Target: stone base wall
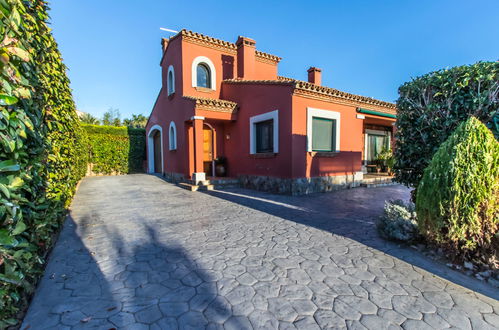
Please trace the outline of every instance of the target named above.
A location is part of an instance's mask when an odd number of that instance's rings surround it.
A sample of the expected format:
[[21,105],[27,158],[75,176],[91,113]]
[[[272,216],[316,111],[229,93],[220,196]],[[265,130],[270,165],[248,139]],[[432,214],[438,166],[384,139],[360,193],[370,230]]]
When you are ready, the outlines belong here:
[[163,175],[166,181],[173,183],[176,183],[185,182],[185,178],[183,174],[179,173],[169,172],[171,173],[164,173]]
[[242,187],[263,191],[282,194],[301,195],[323,192],[328,192],[343,189],[357,187],[361,184],[363,177],[363,172],[357,172],[351,175],[331,176],[324,176],[308,178],[288,179],[264,176],[249,176],[251,175],[238,176]]

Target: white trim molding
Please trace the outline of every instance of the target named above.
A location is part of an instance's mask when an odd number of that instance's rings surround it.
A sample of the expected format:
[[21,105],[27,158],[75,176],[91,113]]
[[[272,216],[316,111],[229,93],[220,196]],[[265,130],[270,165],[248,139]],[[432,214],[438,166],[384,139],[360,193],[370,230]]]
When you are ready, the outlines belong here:
[[177,148],[177,131],[175,123],[172,121],[171,120],[169,127],[169,149],[170,151],[178,149]]
[[193,116],[189,119],[192,120],[205,120],[205,117],[203,116]]
[[312,143],[312,133],[313,127],[312,122],[312,118],[316,117],[317,118],[322,118],[336,120],[335,152],[340,152],[340,134],[341,114],[335,111],[318,109],[307,107],[307,152],[313,152]]
[[[168,67],[167,80],[167,94],[168,96],[174,94],[175,92],[175,73],[173,65],[171,65]],[[172,75],[172,81],[170,81],[170,72]]]
[[198,56],[193,60],[191,70],[192,83],[192,87],[198,87],[197,82],[197,66],[200,64],[204,64],[209,67],[210,72],[211,84],[211,88],[209,89],[216,90],[216,72],[215,67],[212,61],[208,58],[204,56]]
[[162,127],[159,125],[153,125],[149,130],[148,135],[147,133],[148,139],[148,172],[150,173],[154,173],[154,139],[152,135],[152,133],[156,130],[160,132],[161,150],[161,163],[162,171],[160,172],[164,172],[164,167],[163,146],[163,140]]
[[250,154],[256,154],[256,139],[255,124],[261,122],[269,120],[273,120],[273,153],[278,153],[279,149],[279,130],[278,110],[273,111],[251,117],[250,118]]

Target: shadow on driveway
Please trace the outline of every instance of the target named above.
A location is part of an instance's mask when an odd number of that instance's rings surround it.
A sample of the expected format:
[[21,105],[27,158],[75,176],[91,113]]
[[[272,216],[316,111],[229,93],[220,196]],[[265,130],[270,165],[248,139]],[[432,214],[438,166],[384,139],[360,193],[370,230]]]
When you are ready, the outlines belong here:
[[[204,193],[212,196],[298,223],[309,226],[351,239],[404,261],[445,279],[494,299],[499,299],[499,291],[485,283],[450,269],[441,263],[432,260],[420,253],[403,245],[388,241],[381,238],[378,233],[376,227],[377,218],[382,214],[384,205],[382,201],[401,199],[406,201],[410,200],[410,189],[399,185],[376,188],[357,188],[326,193],[322,193],[300,196],[279,195],[243,189],[233,189],[209,191]],[[377,198],[372,198],[374,194]]]

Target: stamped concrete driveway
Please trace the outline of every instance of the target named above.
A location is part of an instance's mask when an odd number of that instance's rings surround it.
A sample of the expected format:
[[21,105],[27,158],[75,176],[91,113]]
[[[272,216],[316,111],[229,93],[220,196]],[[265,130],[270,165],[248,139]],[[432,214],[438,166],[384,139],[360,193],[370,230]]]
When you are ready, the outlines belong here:
[[132,329],[218,328],[233,329],[260,328],[335,328],[376,329],[395,328],[414,329],[437,328],[489,329],[499,325],[497,291],[476,280],[465,277],[429,260],[413,251],[379,239],[374,226],[375,217],[380,214],[385,198],[408,198],[408,190],[398,186],[369,189],[361,188],[303,197],[280,196],[239,189],[206,193],[191,193],[147,174],[114,177],[94,177],[83,180],[73,203],[71,215],[67,220],[23,324],[23,329],[67,328]]

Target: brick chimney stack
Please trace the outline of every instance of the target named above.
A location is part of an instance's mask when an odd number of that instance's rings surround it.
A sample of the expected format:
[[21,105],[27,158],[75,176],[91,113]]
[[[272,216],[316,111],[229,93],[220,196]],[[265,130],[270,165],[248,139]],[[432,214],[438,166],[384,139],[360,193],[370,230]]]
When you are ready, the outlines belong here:
[[255,40],[245,37],[239,36],[236,43],[237,49],[237,77],[245,79],[254,79],[255,69],[255,58],[256,44]]
[[312,83],[316,85],[321,85],[321,69],[315,67],[311,67],[307,70],[308,74],[308,82]]

